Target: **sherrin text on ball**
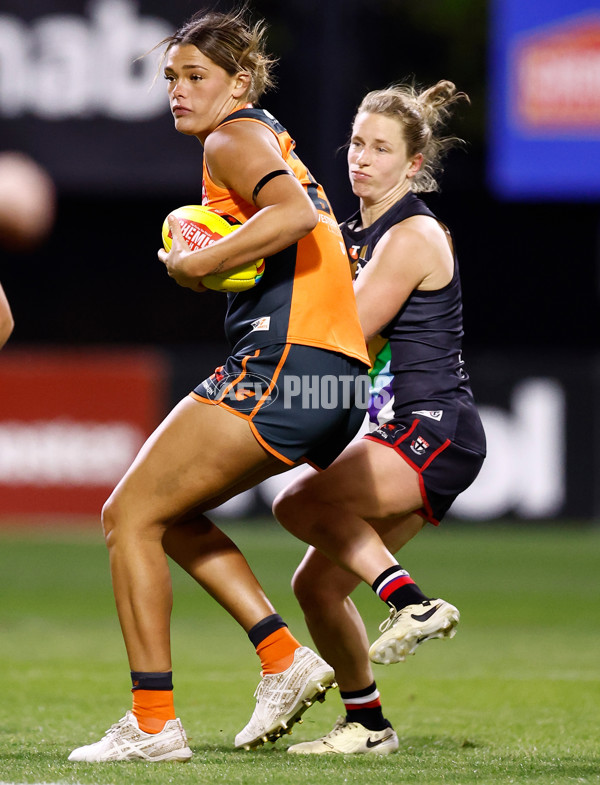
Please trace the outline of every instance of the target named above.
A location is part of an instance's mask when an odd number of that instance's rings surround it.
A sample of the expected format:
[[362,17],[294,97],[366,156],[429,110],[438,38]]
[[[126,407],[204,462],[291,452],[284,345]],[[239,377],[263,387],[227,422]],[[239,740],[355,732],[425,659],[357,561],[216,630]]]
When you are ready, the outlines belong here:
[[[200,250],[213,244],[242,225],[233,217],[201,205],[187,205],[173,210],[170,214],[176,217],[187,245],[193,250]],[[265,261],[261,259],[221,273],[210,274],[202,278],[202,285],[214,291],[231,292],[242,292],[255,286],[261,280],[265,267]],[[165,218],[162,228],[163,245],[168,252],[171,248],[172,238],[167,218]]]

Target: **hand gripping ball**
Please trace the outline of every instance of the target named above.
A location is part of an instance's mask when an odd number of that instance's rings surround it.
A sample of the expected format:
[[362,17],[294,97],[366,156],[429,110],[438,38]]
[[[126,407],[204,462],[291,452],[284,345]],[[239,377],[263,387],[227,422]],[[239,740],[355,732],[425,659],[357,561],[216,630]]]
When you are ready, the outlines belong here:
[[[192,250],[198,250],[209,246],[229,234],[241,225],[234,217],[200,205],[187,205],[176,209],[169,213],[177,218],[185,241]],[[202,277],[202,284],[210,290],[225,292],[241,292],[252,288],[260,281],[265,269],[264,258],[255,262],[247,263],[231,270]],[[170,251],[172,243],[172,237],[166,217],[162,227],[162,237],[165,250]]]

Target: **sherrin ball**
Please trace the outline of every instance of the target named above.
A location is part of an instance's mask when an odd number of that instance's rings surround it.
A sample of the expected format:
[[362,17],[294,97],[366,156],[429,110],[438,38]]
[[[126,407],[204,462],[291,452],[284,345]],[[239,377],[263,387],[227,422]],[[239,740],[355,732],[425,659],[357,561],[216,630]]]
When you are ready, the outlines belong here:
[[[169,214],[176,217],[187,245],[193,250],[198,250],[209,246],[237,229],[242,224],[233,217],[201,205],[185,205],[174,210]],[[264,258],[255,262],[247,263],[235,269],[202,277],[202,285],[209,289],[222,292],[241,292],[252,288],[260,281],[265,269]],[[162,237],[165,250],[170,251],[172,244],[172,237],[166,217],[162,227]]]

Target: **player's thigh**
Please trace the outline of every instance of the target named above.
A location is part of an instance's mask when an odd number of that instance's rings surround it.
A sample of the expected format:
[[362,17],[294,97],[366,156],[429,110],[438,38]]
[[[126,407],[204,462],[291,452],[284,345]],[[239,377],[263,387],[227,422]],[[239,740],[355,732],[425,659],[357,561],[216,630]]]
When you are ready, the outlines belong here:
[[330,467],[321,473],[305,473],[283,494],[301,497],[304,501],[329,504],[368,519],[377,519],[402,516],[421,508],[423,502],[418,475],[399,454],[386,446],[362,438],[349,445]]
[[422,516],[416,513],[409,513],[409,514],[393,517],[388,517],[380,519],[370,519],[369,523],[377,532],[385,545],[391,553],[396,553],[400,550],[417,534],[423,529],[427,522]]
[[290,470],[289,466],[281,461],[277,460],[246,474],[243,478],[224,489],[219,489],[217,495],[204,498],[201,503],[186,511],[178,520],[184,522],[192,520],[197,516],[201,516],[208,513],[210,518],[210,511],[248,490],[257,486],[262,482],[278,474]]
[[109,500],[109,507],[116,505],[119,512],[139,520],[148,519],[167,521],[175,520],[192,508],[203,507],[208,500],[218,500],[226,498],[228,490],[243,483],[245,479],[260,472],[263,477],[278,471],[280,462],[263,449],[252,434],[248,422],[216,406],[201,403],[187,397],[179,403],[146,442]]

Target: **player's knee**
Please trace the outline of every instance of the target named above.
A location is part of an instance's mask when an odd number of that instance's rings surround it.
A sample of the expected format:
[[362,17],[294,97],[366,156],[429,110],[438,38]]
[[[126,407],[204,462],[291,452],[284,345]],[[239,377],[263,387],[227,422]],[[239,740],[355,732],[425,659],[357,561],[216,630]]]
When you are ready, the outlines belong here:
[[138,515],[135,507],[119,496],[118,492],[114,491],[102,508],[101,521],[105,540],[108,547],[113,547],[117,542],[118,538],[127,537],[151,537],[155,529],[160,529],[156,536],[161,536],[165,529],[159,526],[158,521],[144,519]]
[[277,495],[272,506],[272,510],[275,517],[283,527],[292,533],[297,534],[304,518],[306,517],[304,495],[302,490],[295,490],[292,488],[286,488]]
[[310,604],[312,592],[312,588],[309,582],[304,575],[301,568],[298,568],[292,577],[291,584],[293,592],[301,607],[304,608],[306,604]]
[[306,613],[313,609],[323,607],[322,603],[326,602],[328,594],[326,587],[320,585],[319,579],[318,581],[311,572],[304,569],[301,564],[293,575],[291,583],[293,591],[302,609]]
[[114,541],[114,537],[119,521],[119,517],[117,508],[118,506],[113,498],[114,494],[104,503],[101,514],[101,523],[104,536],[107,545],[111,545],[111,536]]
[[277,494],[272,504],[272,509],[273,513],[279,522],[284,526],[289,516],[290,509],[289,504],[290,493],[289,488],[285,488]]

